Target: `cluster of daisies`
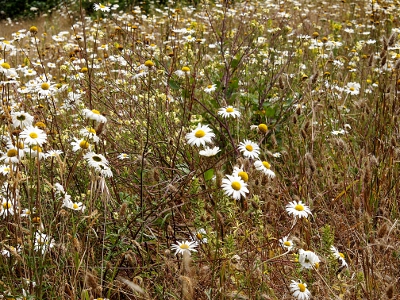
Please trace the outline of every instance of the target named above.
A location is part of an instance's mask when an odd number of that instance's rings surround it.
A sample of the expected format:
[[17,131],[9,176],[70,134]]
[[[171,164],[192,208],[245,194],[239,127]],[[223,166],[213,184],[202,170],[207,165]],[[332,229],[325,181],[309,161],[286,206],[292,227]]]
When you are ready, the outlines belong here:
[[[187,143],[192,146],[200,147],[201,146],[206,147],[199,151],[199,155],[210,156],[216,155],[220,151],[218,146],[211,147],[206,144],[211,144],[215,135],[209,125],[206,125],[199,123],[195,129],[194,129],[186,135]],[[235,199],[239,200],[246,195],[249,191],[247,187],[249,178],[248,173],[241,167],[235,166],[232,175],[228,175],[223,180],[222,187],[226,195],[231,196]],[[260,151],[260,146],[254,142],[249,140],[245,140],[238,145],[239,150],[245,158],[253,161],[254,168],[271,179],[275,177],[275,173],[271,169],[271,164],[267,161],[259,159]],[[233,118],[240,117],[240,112],[231,106],[226,106],[228,107],[221,108],[218,113],[225,117],[231,117]],[[261,123],[257,128],[262,132],[266,133],[268,129],[267,125]]]
[[[211,17],[190,7],[181,9],[190,15],[184,27],[173,27],[170,35],[164,36],[155,30],[169,17],[178,12],[171,8],[159,11],[161,18],[144,16],[138,6],[134,8],[133,14],[117,13],[118,5],[96,3],[94,9],[105,16],[111,13],[112,23],[105,17],[94,22],[88,18],[73,25],[72,32],[62,31],[50,37],[46,34],[40,35],[34,25],[29,31],[21,30],[12,35],[13,40],[0,39],[0,49],[4,54],[0,62],[0,78],[3,94],[7,91],[7,103],[1,107],[0,114],[3,119],[0,156],[0,173],[5,182],[16,174],[23,173],[34,161],[38,167],[60,159],[64,161],[82,158],[84,163],[80,164],[102,178],[113,177],[112,168],[102,135],[107,118],[96,105],[87,105],[87,81],[99,82],[105,91],[104,104],[115,99],[108,95],[124,95],[116,98],[114,111],[107,112],[118,125],[130,124],[131,114],[124,108],[137,106],[140,97],[131,93],[139,94],[140,87],[146,78],[159,76],[161,82],[168,87],[167,79],[183,80],[196,75],[196,82],[204,82],[196,91],[212,98],[218,91],[217,79],[204,74],[219,67],[215,62],[231,55],[218,40],[212,39]],[[348,76],[352,81],[347,83],[329,79],[332,73],[348,71],[355,75],[360,60],[377,41],[368,39],[368,33],[375,28],[373,24],[363,25],[355,20],[348,21],[342,33],[355,37],[356,42],[348,55],[342,54],[346,46],[337,33],[320,39],[317,31],[310,36],[303,33],[301,28],[266,26],[252,20],[253,16],[269,14],[274,9],[278,24],[288,24],[291,16],[285,8],[267,0],[264,12],[262,6],[248,3],[239,10],[216,5],[213,13],[217,19],[232,18],[238,14],[264,36],[258,37],[254,45],[258,49],[245,62],[248,70],[256,70],[254,75],[261,79],[269,78],[262,66],[266,66],[290,82],[300,75],[301,80],[305,80],[315,71],[313,64],[296,66],[295,70],[280,68],[297,56],[303,61],[302,53],[308,51],[308,56],[327,63],[322,75],[316,82],[319,88],[312,91],[313,95],[326,97],[334,101],[341,99],[341,112],[344,120],[350,109],[352,101],[356,96],[372,94],[379,85],[369,77],[364,84],[355,76]],[[250,175],[257,172],[271,181],[276,177],[274,167],[264,154],[262,143],[248,139],[239,139],[234,152],[241,154],[248,164],[233,167],[233,171],[223,178],[221,188],[226,196],[238,201],[243,200],[251,194]],[[196,148],[201,156],[212,157],[224,150],[219,147],[212,125],[199,123],[185,137],[188,144]],[[190,68],[190,60],[179,56],[182,66],[168,74],[160,65],[171,60],[182,49],[187,49],[188,57],[194,54],[195,45],[201,46],[211,54],[204,55],[205,66],[195,74]],[[0,217],[7,218],[19,212],[22,217],[31,215],[30,210],[23,207],[19,192],[9,193],[10,187],[5,183],[1,190]],[[84,213],[86,209],[85,203],[74,200],[64,182],[54,184],[52,189],[61,208]],[[379,53],[372,53],[372,58],[380,60],[381,64],[371,69],[374,76],[390,70],[399,58],[398,51],[400,44],[394,40],[387,45],[388,52],[384,62]],[[18,49],[18,45],[28,44],[29,49],[34,49],[46,40],[46,50],[56,53],[68,53],[68,60],[60,57],[53,61],[44,55],[17,63],[20,56],[27,49]],[[198,247],[207,241],[204,230],[189,234],[194,237],[171,246],[176,255],[198,251]],[[291,201],[286,206],[286,212],[294,218],[293,228],[299,219],[312,217],[311,208],[303,201]],[[294,256],[302,269],[317,269],[320,262],[318,255],[310,250],[299,249]],[[220,105],[217,115],[221,122],[241,121],[242,115],[237,105]],[[65,145],[59,145],[51,130],[58,126],[56,118],[62,114],[74,119],[76,126],[62,132],[60,139]],[[312,126],[331,127],[329,130],[333,136],[347,135],[351,130],[351,125],[331,119],[329,124],[316,121]],[[35,250],[43,254],[55,244],[53,238],[38,230],[33,238]],[[302,280],[293,280],[289,287],[293,296],[299,299],[308,299],[312,295]],[[288,42],[283,51],[268,42],[270,33],[287,32]],[[116,41],[123,32],[130,33],[137,38],[137,48],[132,50]],[[290,1],[305,19],[316,4]],[[295,245],[288,235],[279,240],[287,254],[293,252]],[[344,255],[332,246],[331,251],[341,268],[348,267]],[[156,93],[168,103],[178,100],[179,96],[168,90]],[[22,250],[22,245],[6,245],[1,254],[7,256]],[[258,90],[240,80],[238,84],[240,92],[258,94]],[[252,125],[250,129],[255,130],[264,137],[269,131],[266,123]],[[309,104],[301,102],[295,109],[310,113],[315,111]],[[81,28],[86,27],[87,59],[82,54],[82,36],[86,33]],[[37,112],[30,114],[25,110],[43,110],[45,106],[52,116]],[[274,93],[268,101],[272,105],[282,99]],[[124,161],[130,158],[129,153],[120,153],[117,158]],[[121,126],[118,130],[129,135],[130,126]],[[144,58],[141,62],[131,63],[136,56]],[[333,3],[331,18],[338,11]],[[371,8],[374,12],[380,10],[376,3]],[[196,30],[196,22],[201,23],[202,30]],[[151,29],[147,33],[144,25],[146,21]],[[56,84],[60,73],[63,80]],[[106,40],[111,34],[116,40]],[[113,33],[105,32],[112,27]]]
[[[234,200],[244,199],[249,192],[248,185],[249,175],[244,169],[235,166],[232,175],[227,175],[222,181],[222,188],[227,196],[231,196]],[[259,159],[261,150],[258,144],[250,140],[245,140],[239,143],[238,149],[242,154],[244,158],[252,161],[256,170],[260,171],[266,176],[271,179],[275,178],[275,174],[270,168],[271,166],[269,162]],[[209,125],[199,123],[196,128],[186,135],[187,143],[192,146],[205,146],[212,143],[215,135]],[[320,260],[317,254],[309,250],[299,249],[297,259],[302,269],[318,269]],[[288,214],[293,216],[295,221],[301,218],[307,218],[312,215],[310,208],[301,201],[293,201],[286,205],[286,210]],[[289,288],[293,296],[299,299],[309,299],[312,295],[307,288],[307,284],[301,281],[292,280]],[[176,254],[191,251],[195,252],[198,245],[197,241],[183,241],[173,245],[172,248]],[[235,108],[230,106],[220,109],[218,113],[224,117],[231,117],[233,118],[240,117],[240,112]],[[295,244],[286,236],[279,240],[282,247],[287,250],[286,255],[293,250]],[[340,260],[341,268],[348,267],[343,254],[339,253],[333,245],[331,249],[334,257]],[[268,128],[266,124],[261,124],[255,127],[258,131],[264,134],[268,132]],[[215,148],[205,148],[210,151]]]

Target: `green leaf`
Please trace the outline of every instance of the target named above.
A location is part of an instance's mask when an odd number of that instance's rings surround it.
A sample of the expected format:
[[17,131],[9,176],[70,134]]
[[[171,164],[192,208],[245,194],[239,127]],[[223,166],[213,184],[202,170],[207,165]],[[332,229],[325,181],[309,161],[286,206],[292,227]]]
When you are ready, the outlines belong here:
[[178,83],[175,81],[171,79],[170,79],[168,83],[171,89],[176,90],[180,89],[180,87],[179,83]]
[[207,170],[204,174],[204,179],[207,181],[211,180],[213,178],[214,174],[214,169],[211,169]]

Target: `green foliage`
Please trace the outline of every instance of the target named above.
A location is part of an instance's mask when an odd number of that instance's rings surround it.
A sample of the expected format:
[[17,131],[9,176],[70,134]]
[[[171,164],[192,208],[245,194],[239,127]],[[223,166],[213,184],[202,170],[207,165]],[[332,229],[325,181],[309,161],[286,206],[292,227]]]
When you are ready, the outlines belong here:
[[43,13],[47,13],[63,3],[63,0],[48,0],[44,1],[36,0],[16,0],[12,1],[6,0],[0,0],[0,19],[4,19],[9,18],[13,19],[16,18],[33,18],[38,15]]

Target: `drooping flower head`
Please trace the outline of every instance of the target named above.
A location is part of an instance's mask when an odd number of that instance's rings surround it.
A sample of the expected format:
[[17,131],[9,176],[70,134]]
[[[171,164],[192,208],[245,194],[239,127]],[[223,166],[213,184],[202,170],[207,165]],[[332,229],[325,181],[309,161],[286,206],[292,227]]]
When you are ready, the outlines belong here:
[[290,251],[294,246],[294,245],[293,241],[288,238],[288,236],[286,236],[284,237],[280,239],[279,238],[280,245],[288,251]]
[[302,267],[307,269],[318,268],[319,266],[320,260],[318,256],[313,252],[308,250],[299,249],[299,256],[298,260]]
[[339,250],[335,247],[332,245],[330,249],[332,253],[332,254],[338,261],[341,265],[341,268],[347,267],[348,265],[345,259],[345,257],[343,253],[339,252]]
[[275,178],[275,174],[270,168],[271,166],[269,162],[265,161],[258,160],[254,162],[254,165],[256,169],[262,172],[266,175],[271,178]]
[[88,119],[96,121],[100,123],[106,123],[107,121],[106,117],[102,115],[101,115],[100,111],[99,111],[95,109],[90,110],[88,109],[83,109],[82,112],[84,116]]
[[307,284],[302,282],[303,281],[296,281],[292,280],[291,282],[292,282],[289,287],[290,291],[291,292],[293,297],[297,298],[299,300],[307,300],[311,297],[311,293],[310,292],[307,288]]

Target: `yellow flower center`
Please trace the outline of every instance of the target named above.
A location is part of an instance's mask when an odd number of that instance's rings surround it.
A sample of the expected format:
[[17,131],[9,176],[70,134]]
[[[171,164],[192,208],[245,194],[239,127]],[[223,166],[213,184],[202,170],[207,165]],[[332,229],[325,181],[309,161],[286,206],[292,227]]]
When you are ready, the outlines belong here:
[[271,166],[267,161],[263,161],[262,163],[265,168],[270,169]]
[[78,209],[79,207],[77,203],[73,203],[73,209]]
[[106,6],[102,4],[99,4],[99,7],[102,9],[106,8]]
[[39,146],[36,145],[32,147],[32,150],[36,152],[42,152],[42,148]]
[[182,71],[187,72],[191,71],[190,70],[190,68],[186,66],[184,66],[183,68],[182,66]]
[[43,122],[39,121],[37,122],[36,122],[35,126],[41,128],[45,128],[46,126]]
[[89,148],[89,144],[86,140],[82,140],[79,144],[80,148],[84,149],[88,149]]
[[246,150],[251,152],[252,150],[253,152],[253,146],[251,145],[246,145],[245,148]]
[[351,90],[349,91],[354,91],[356,89],[353,87],[348,88]]
[[340,252],[339,255],[341,258],[345,258],[344,254]]
[[241,172],[238,172],[238,176],[242,178],[241,179],[245,182],[249,181],[248,180],[248,173],[243,171],[239,171]]
[[48,90],[50,87],[50,85],[46,82],[41,84],[41,89],[44,90]]
[[319,263],[318,262],[314,264],[315,269],[318,269],[319,267]]
[[96,134],[96,130],[93,128],[87,128],[88,132],[92,134]]
[[2,205],[4,209],[10,209],[12,206],[11,202],[8,201],[2,204]]
[[214,86],[211,85],[208,85],[207,88],[210,89]]
[[268,129],[268,126],[267,125],[262,123],[263,124],[259,124],[258,127],[259,131],[261,131],[263,133],[267,133]]
[[32,132],[29,134],[30,138],[34,139],[38,138],[38,134],[36,132]]
[[181,249],[189,249],[189,245],[185,243],[179,246]]
[[305,292],[306,288],[304,284],[300,283],[298,285],[300,292]]
[[30,32],[34,34],[38,32],[38,28],[35,26],[31,26],[29,30]]
[[291,242],[290,241],[286,241],[282,244],[285,244],[283,245],[288,247],[291,246]]
[[4,62],[4,63],[1,64],[1,67],[5,69],[10,69],[10,65],[9,64]]
[[94,109],[92,109],[91,112],[95,114],[100,115],[100,112],[98,110]]
[[241,184],[239,182],[235,181],[231,183],[231,187],[235,190],[237,191],[241,189]]
[[13,157],[17,156],[17,152],[18,153],[16,149],[11,149],[7,151],[7,157]]
[[200,129],[195,132],[195,137],[197,138],[201,138],[205,136],[205,131]]
[[2,170],[5,172],[10,172],[11,171],[10,167],[6,167]]
[[304,206],[300,204],[298,204],[294,207],[295,209],[295,210],[299,211],[303,211],[304,210]]
[[229,113],[233,113],[234,111],[235,110],[231,107],[227,107],[229,108],[226,108],[226,112]]
[[200,241],[203,237],[201,233],[197,233],[196,236]]
[[154,65],[154,63],[150,60],[146,60],[148,61],[144,61],[146,62],[144,63],[146,67],[153,67]]

